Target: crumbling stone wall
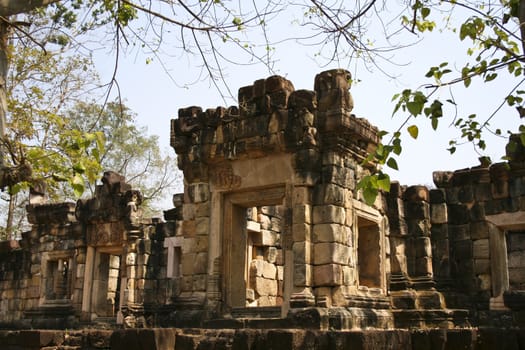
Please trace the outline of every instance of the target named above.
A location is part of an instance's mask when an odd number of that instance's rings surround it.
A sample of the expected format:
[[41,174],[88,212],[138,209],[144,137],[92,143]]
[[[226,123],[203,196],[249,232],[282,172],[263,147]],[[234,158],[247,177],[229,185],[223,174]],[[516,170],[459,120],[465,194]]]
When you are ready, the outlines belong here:
[[483,164],[477,167],[449,172],[434,172],[434,181],[439,189],[433,191],[431,212],[434,219],[432,230],[434,259],[433,264],[437,271],[436,280],[445,287],[450,287],[453,292],[447,293],[447,304],[468,306],[481,324],[509,324],[508,320],[513,318],[513,322],[521,322],[523,288],[525,280],[523,254],[523,242],[525,223],[522,204],[525,193],[523,185],[525,164],[525,153],[518,136],[512,136],[507,149],[508,162],[496,163],[489,166]]
[[25,309],[28,287],[31,286],[30,257],[28,250],[21,247],[18,241],[5,241],[0,243],[0,327],[2,328],[7,325],[16,324],[22,317]]

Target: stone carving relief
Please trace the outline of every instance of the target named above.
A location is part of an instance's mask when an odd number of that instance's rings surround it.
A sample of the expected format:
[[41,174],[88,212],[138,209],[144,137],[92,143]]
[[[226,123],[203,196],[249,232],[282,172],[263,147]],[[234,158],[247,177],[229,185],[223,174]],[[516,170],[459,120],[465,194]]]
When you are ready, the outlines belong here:
[[238,188],[241,184],[241,177],[234,174],[231,165],[221,165],[216,167],[212,170],[210,175],[210,179],[213,185],[219,189],[231,189]]

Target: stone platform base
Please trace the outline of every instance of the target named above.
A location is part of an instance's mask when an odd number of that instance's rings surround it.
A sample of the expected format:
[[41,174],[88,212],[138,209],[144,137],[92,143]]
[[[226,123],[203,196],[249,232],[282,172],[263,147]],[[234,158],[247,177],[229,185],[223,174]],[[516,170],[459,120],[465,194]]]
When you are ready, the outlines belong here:
[[4,350],[24,349],[91,350],[110,349],[121,350],[174,350],[261,349],[274,350],[281,349],[300,350],[305,349],[358,350],[365,349],[369,350],[394,349],[414,350],[419,349],[459,349],[472,350],[509,349],[525,349],[525,329],[504,329],[486,328],[403,330],[320,331],[295,329],[275,329],[259,330],[255,329],[221,330],[198,329],[155,328],[153,329],[98,330],[89,329],[73,331],[30,330],[8,331],[0,331],[0,348]]

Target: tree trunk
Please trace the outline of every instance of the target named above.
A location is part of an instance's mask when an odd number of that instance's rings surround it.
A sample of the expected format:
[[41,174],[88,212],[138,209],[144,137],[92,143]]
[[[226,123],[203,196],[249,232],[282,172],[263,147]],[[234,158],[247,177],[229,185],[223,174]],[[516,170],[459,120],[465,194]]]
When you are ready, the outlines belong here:
[[[7,79],[8,63],[8,53],[9,25],[6,21],[0,21],[0,139],[4,139],[6,131],[7,98],[6,83]],[[4,152],[3,147],[0,147],[0,171],[3,171],[4,167]]]
[[6,237],[8,240],[12,239],[13,229],[14,214],[16,207],[16,195],[14,195],[10,193],[9,196],[9,205],[6,222],[6,227],[5,231],[6,233]]
[[525,56],[525,0],[520,0],[519,15],[520,26],[521,44],[522,54],[524,54]]

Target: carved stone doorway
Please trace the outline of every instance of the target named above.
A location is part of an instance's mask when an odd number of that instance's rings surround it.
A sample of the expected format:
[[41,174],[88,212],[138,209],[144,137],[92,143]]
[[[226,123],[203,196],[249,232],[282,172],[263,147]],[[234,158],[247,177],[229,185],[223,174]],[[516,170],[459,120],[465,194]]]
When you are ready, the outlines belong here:
[[[272,212],[275,220],[285,220],[284,216],[280,214],[285,195],[285,186],[280,186],[225,194],[223,198],[223,262],[224,266],[223,289],[225,298],[224,313],[246,312],[252,313],[261,307],[276,307],[279,315],[282,302],[284,261],[280,242],[285,232],[272,231],[271,227],[266,227],[266,223],[259,222],[260,215],[253,215],[265,212]],[[280,222],[280,227],[286,227],[285,223]],[[253,311],[246,311],[247,307]],[[277,258],[278,253],[281,257]]]
[[84,290],[83,312],[87,312],[91,321],[100,322],[118,323],[118,316],[123,302],[126,284],[125,271],[125,264],[122,259],[122,247],[89,247],[87,257]]

